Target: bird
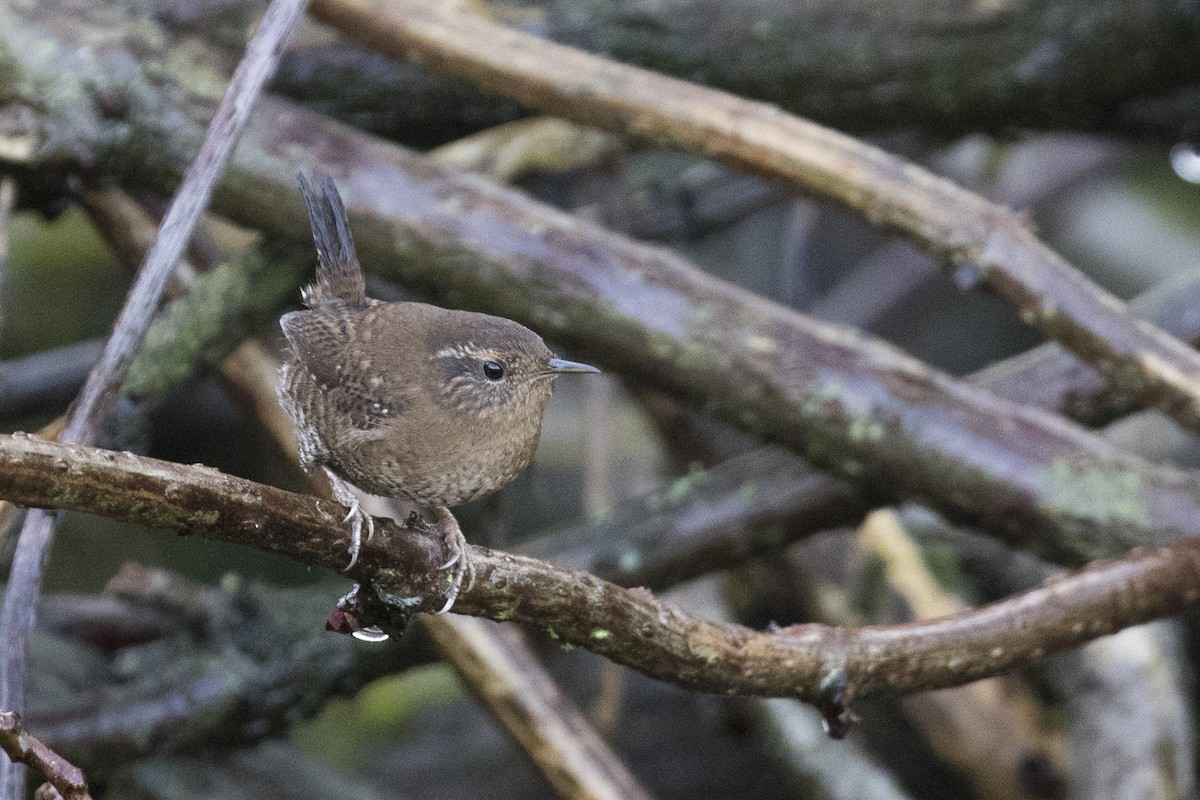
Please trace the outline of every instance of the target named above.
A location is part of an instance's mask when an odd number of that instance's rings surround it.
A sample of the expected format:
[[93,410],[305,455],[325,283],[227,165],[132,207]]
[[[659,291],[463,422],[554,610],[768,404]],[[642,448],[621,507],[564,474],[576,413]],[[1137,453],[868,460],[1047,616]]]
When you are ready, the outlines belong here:
[[349,508],[349,571],[357,561],[365,528],[367,540],[374,533],[374,520],[364,512],[355,491],[409,501],[431,512],[451,556],[441,569],[454,568],[442,613],[451,609],[466,577],[468,591],[475,577],[464,535],[448,508],[489,494],[508,484],[529,464],[537,448],[543,415],[556,375],[598,372],[590,365],[558,358],[535,332],[517,322],[497,316],[415,302],[385,302],[369,298],[343,201],[332,178],[317,170],[314,187],[301,172],[298,185],[306,205],[317,253],[316,280],[301,291],[305,309],[285,313],[280,321],[288,349],[277,383],[277,397],[296,427],[300,462],[307,471],[323,471],[335,500]]

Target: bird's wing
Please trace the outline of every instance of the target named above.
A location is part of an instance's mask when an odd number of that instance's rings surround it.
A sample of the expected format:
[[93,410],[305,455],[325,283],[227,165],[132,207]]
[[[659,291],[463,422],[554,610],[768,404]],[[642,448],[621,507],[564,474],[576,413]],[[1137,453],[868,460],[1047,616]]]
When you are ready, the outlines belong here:
[[384,380],[374,375],[368,355],[350,346],[352,340],[349,332],[358,324],[352,311],[337,315],[308,311],[286,313],[281,320],[281,325],[299,366],[306,370],[331,407],[344,417],[351,426],[362,431],[377,431],[387,423],[400,417],[412,402],[401,381]]

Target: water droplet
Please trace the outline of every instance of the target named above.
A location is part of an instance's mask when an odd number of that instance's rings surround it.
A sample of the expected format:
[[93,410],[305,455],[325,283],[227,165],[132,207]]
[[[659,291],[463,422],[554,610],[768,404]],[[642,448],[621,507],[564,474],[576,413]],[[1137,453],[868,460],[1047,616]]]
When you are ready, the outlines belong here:
[[1200,183],[1200,154],[1197,150],[1196,146],[1190,143],[1178,143],[1171,148],[1169,158],[1171,165],[1176,174],[1183,180],[1193,184]]
[[387,641],[390,637],[379,628],[375,626],[355,630],[352,634],[354,638],[367,642],[376,643]]

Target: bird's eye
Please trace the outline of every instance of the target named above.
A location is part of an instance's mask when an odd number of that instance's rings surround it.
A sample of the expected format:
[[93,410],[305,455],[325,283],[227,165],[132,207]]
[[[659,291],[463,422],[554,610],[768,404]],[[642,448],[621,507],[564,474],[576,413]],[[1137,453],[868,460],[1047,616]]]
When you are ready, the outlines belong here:
[[482,370],[485,377],[491,381],[498,381],[504,377],[505,371],[503,366],[498,362],[491,360],[483,361]]

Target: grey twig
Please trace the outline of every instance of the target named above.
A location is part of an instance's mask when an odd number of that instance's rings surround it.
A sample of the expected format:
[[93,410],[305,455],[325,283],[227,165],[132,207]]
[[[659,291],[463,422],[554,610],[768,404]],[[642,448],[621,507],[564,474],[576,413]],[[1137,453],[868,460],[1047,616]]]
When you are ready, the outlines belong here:
[[[247,121],[256,99],[278,62],[282,50],[308,0],[273,0],[248,44],[247,49],[208,128],[199,152],[187,171],[155,241],[119,315],[107,345],[88,378],[70,414],[61,439],[68,442],[90,442],[111,406],[143,339],[178,260]],[[27,516],[18,544],[0,618],[0,706],[19,712],[24,707],[24,663],[25,639],[34,622],[34,612],[54,527],[52,514],[35,510]],[[20,771],[13,769],[0,776],[5,797],[17,800],[21,793]]]
[[[16,194],[16,183],[8,176],[0,179],[0,304],[5,300],[7,280],[7,263],[9,247],[8,228]],[[2,333],[5,326],[4,311],[3,305],[0,305],[0,333]]]

